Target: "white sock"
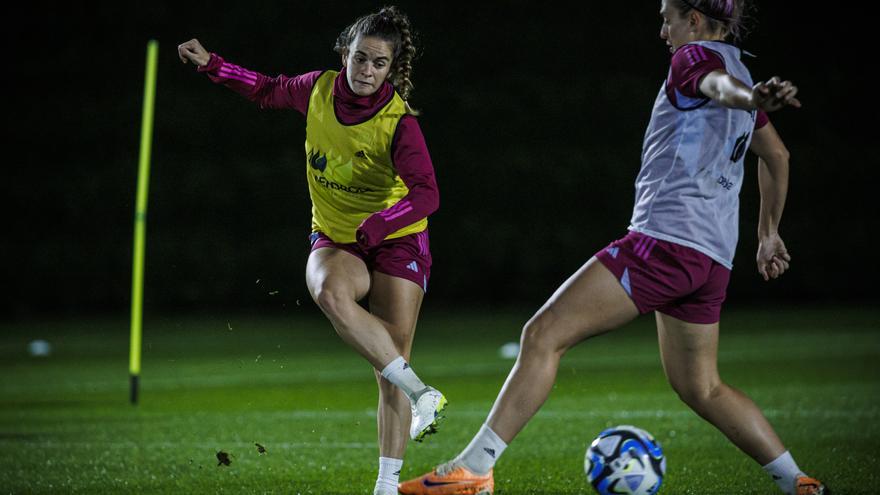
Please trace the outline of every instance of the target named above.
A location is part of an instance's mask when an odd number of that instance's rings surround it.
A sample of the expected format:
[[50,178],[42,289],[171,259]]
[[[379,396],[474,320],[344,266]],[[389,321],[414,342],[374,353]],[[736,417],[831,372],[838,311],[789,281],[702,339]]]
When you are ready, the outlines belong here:
[[409,365],[402,356],[398,356],[381,371],[381,375],[389,381],[398,387],[414,402],[426,388],[425,384],[420,380]]
[[399,478],[403,463],[403,459],[398,459],[383,457],[379,457],[379,472],[375,486],[374,493],[386,493],[397,494]]
[[508,445],[486,424],[483,425],[479,431],[468,445],[457,458],[457,461],[466,468],[475,474],[483,475],[488,473],[494,466],[497,460],[501,455]]
[[788,450],[777,458],[763,467],[763,468],[774,480],[777,484],[785,493],[790,495],[794,494],[796,479],[801,476],[806,476],[799,468]]

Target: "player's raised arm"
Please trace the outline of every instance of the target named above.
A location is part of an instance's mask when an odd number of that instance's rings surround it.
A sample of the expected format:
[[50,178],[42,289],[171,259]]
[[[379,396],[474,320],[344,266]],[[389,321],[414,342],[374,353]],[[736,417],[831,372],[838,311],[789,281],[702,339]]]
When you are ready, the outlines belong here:
[[758,169],[758,177],[761,200],[760,207],[758,233],[759,245],[756,259],[758,271],[765,280],[779,277],[788,269],[791,258],[778,231],[787,196],[789,169],[789,153],[773,125],[769,123],[755,130],[750,149],[759,156]]
[[215,53],[208,52],[196,38],[178,45],[178,56],[183,63],[191,62],[197,66],[198,72],[205,72],[213,82],[226,86],[264,109],[293,109],[305,113],[311,91],[320,72],[314,72],[292,77],[281,75],[273,78],[226,61]]
[[790,81],[784,81],[775,76],[768,81],[756,83],[752,88],[723,70],[719,69],[707,74],[700,83],[699,88],[704,95],[728,107],[749,110],[759,109],[770,112],[789,106],[800,108],[800,101],[795,97],[799,89]]

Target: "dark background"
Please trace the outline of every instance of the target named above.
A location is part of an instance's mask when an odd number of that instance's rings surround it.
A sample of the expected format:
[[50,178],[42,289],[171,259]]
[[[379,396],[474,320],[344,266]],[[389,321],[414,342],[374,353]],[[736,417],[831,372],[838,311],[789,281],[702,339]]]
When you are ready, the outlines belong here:
[[[4,229],[2,240],[6,291],[0,309],[11,318],[127,311],[130,299],[132,236],[146,41],[158,38],[160,51],[147,236],[145,305],[147,312],[226,309],[283,309],[310,304],[303,279],[311,212],[303,172],[304,117],[293,111],[263,111],[177,60],[176,45],[193,37],[231,62],[271,75],[340,67],[332,46],[337,34],[357,16],[378,9],[383,3],[360,1],[231,2],[34,4],[8,18],[3,38],[9,53],[6,66]],[[434,266],[428,302],[436,307],[522,304],[537,308],[567,276],[604,245],[626,233],[644,131],[670,56],[660,37],[659,1],[595,2],[567,9],[556,3],[511,2],[399,2],[419,32],[422,54],[415,64],[413,104],[423,112],[420,122],[431,152],[441,191],[441,208],[430,220]],[[747,61],[756,80],[778,74],[796,81],[805,107],[770,115],[793,155],[790,192],[781,232],[794,258],[791,271],[779,280],[764,284],[754,269],[758,199],[755,155],[748,156],[741,212],[741,238],[729,292],[733,303],[876,303],[876,231],[874,129],[858,120],[867,114],[852,76],[856,55],[834,31],[833,11],[792,12],[789,2],[764,1],[754,15],[754,31],[742,45],[760,57]]]

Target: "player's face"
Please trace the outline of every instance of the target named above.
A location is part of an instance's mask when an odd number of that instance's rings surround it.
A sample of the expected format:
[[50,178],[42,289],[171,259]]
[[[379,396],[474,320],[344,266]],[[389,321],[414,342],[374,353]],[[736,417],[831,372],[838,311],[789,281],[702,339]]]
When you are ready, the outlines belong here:
[[377,91],[388,76],[393,58],[393,47],[391,43],[380,38],[369,36],[358,36],[350,45],[347,52],[343,56],[343,66],[347,67],[347,79],[349,86],[356,95],[363,96],[369,96]]
[[691,40],[692,27],[688,16],[683,16],[675,7],[665,0],[661,1],[661,9],[660,14],[663,20],[660,32],[661,39],[665,40],[672,53],[681,46]]

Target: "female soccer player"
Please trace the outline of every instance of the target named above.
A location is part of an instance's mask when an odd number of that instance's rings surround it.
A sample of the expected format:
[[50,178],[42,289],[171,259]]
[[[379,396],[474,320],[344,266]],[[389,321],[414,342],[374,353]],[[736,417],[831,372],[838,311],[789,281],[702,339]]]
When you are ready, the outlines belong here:
[[562,286],[523,328],[520,353],[483,427],[459,456],[421,477],[400,484],[402,494],[486,494],[494,492],[493,467],[499,456],[546,400],[554,382],[561,356],[575,344],[623,325],[641,313],[655,311],[662,362],[669,381],[682,400],[767,470],[785,493],[801,495],[829,493],[821,483],[803,474],[756,405],[744,394],[722,382],[717,370],[719,320],[738,234],[738,195],[742,181],[745,149],[749,148],[759,156],[760,212],[757,261],[759,274],[766,280],[779,277],[789,268],[790,257],[778,231],[788,183],[788,152],[764,112],[800,106],[795,85],[775,78],[752,86],[752,78],[740,59],[742,50],[723,40],[739,35],[744,0],[662,0],[660,36],[673,54],[669,74],[657,97],[645,137],[641,170],[636,180],[636,200],[628,234],[595,255]]
[[[215,83],[223,84],[264,108],[297,110],[306,116],[306,176],[312,201],[311,253],[306,266],[306,282],[312,296],[343,340],[373,364],[379,386],[378,424],[380,451],[380,465],[375,494],[395,494],[406,444],[405,429],[416,442],[434,432],[447,400],[440,392],[422,383],[408,363],[417,318],[431,268],[426,217],[437,209],[439,201],[433,168],[425,141],[408,100],[413,87],[410,77],[415,50],[410,23],[406,15],[395,7],[359,18],[341,33],[334,48],[342,56],[342,71],[311,72],[294,77],[280,75],[274,79],[230,63],[216,54],[207,52],[195,38],[178,46],[181,62],[192,62]],[[369,312],[357,303],[369,294]]]

